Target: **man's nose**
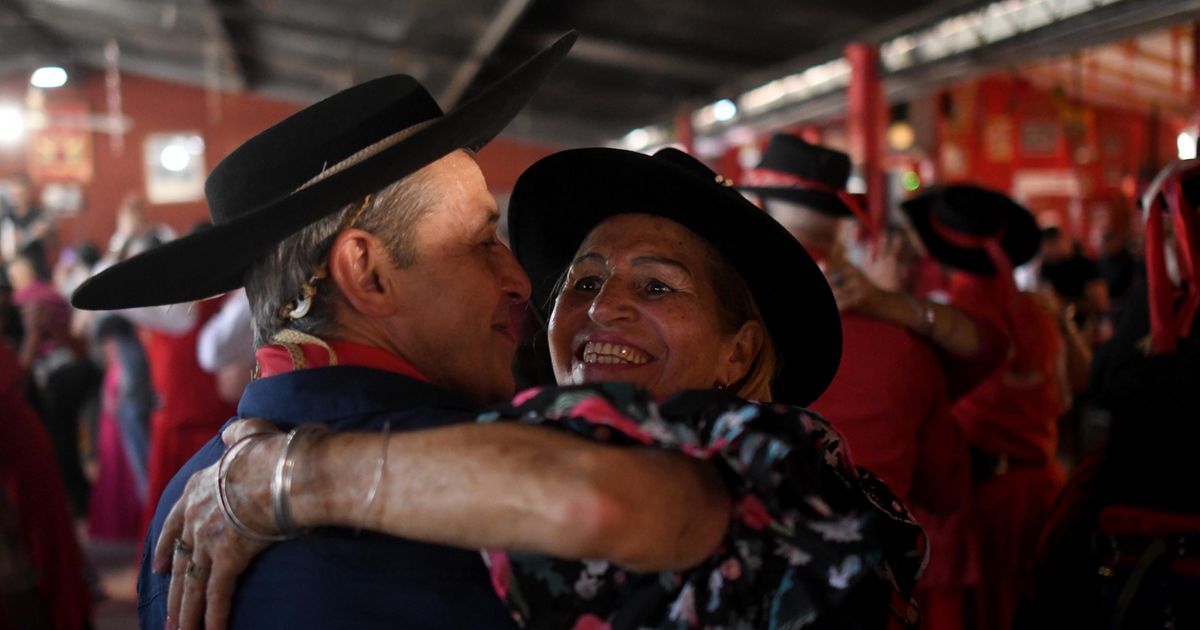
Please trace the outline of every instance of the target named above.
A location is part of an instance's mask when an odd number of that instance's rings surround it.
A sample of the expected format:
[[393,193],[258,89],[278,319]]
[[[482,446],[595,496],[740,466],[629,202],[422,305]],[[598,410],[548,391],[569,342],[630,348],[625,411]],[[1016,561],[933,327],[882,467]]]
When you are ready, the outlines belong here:
[[527,302],[531,294],[531,284],[529,278],[512,253],[508,248],[504,247],[500,271],[501,289],[514,303]]

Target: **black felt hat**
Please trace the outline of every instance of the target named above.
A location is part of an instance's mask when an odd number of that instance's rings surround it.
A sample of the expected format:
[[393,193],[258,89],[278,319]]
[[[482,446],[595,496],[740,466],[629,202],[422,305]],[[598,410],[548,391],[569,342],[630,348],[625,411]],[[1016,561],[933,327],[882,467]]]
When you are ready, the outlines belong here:
[[995,266],[983,247],[962,245],[965,241],[999,235],[1001,247],[1014,267],[1029,261],[1040,249],[1041,233],[1035,219],[1029,211],[1004,194],[972,185],[935,186],[922,194],[901,204],[901,208],[931,255],[945,265],[980,275],[995,275]]
[[636,213],[658,216],[680,223],[712,244],[744,278],[763,316],[780,361],[773,389],[775,400],[796,405],[810,404],[825,390],[838,369],[842,343],[840,319],[831,291],[819,268],[790,233],[731,187],[730,183],[693,158],[674,149],[665,149],[652,156],[617,149],[592,148],[564,151],[538,161],[518,179],[509,202],[509,232],[514,253],[529,274],[533,289],[533,302],[544,322],[556,283],[591,230],[607,218],[621,214]]
[[853,216],[851,209],[838,195],[836,191],[844,191],[851,171],[851,161],[847,154],[807,142],[800,138],[789,134],[775,134],[770,140],[759,164],[743,174],[741,189],[769,199],[776,198],[803,205],[819,212],[835,216]]
[[251,138],[218,164],[207,179],[206,193],[214,226],[207,231],[182,238],[110,267],[81,285],[71,297],[74,307],[97,310],[185,302],[217,295],[243,285],[245,271],[286,237],[347,205],[389,185],[460,148],[478,149],[497,135],[524,106],[551,71],[562,61],[577,37],[572,31],[467,103],[445,114],[417,80],[407,75],[386,76],[351,87],[310,106]]

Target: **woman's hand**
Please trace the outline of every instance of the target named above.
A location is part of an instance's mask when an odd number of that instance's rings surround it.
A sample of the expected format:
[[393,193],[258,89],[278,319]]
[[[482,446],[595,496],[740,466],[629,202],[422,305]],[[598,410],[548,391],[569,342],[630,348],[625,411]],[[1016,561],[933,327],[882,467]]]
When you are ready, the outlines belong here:
[[[155,550],[153,569],[157,573],[172,573],[168,599],[167,629],[204,627],[210,630],[226,627],[237,578],[255,556],[270,544],[241,536],[228,522],[220,506],[217,487],[219,462],[194,474],[166,519]],[[228,476],[238,482],[227,484],[227,497],[236,514],[254,530],[263,532],[274,531],[269,513],[269,472],[284,435],[264,420],[246,420],[233,423],[221,435],[227,447],[248,436],[266,433],[238,455],[233,467],[245,474]]]

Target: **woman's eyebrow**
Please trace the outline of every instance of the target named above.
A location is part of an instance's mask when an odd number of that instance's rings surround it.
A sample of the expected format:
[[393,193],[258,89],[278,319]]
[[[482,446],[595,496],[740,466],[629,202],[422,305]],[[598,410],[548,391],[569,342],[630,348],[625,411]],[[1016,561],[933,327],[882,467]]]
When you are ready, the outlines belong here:
[[607,262],[605,258],[599,254],[595,253],[585,253],[572,260],[571,265],[575,265],[584,262],[595,262],[603,265]]
[[676,260],[664,257],[654,256],[639,256],[634,258],[632,262],[634,266],[645,265],[663,265],[672,267],[678,269],[689,276],[692,275],[689,268],[682,263]]

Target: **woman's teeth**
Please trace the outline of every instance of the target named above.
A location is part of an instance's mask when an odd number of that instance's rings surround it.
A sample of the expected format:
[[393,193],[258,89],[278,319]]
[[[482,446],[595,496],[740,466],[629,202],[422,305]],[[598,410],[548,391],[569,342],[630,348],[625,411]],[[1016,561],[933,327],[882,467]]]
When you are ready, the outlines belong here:
[[582,355],[584,364],[625,364],[640,365],[648,362],[650,357],[638,349],[632,347],[606,342],[587,342],[584,347]]

